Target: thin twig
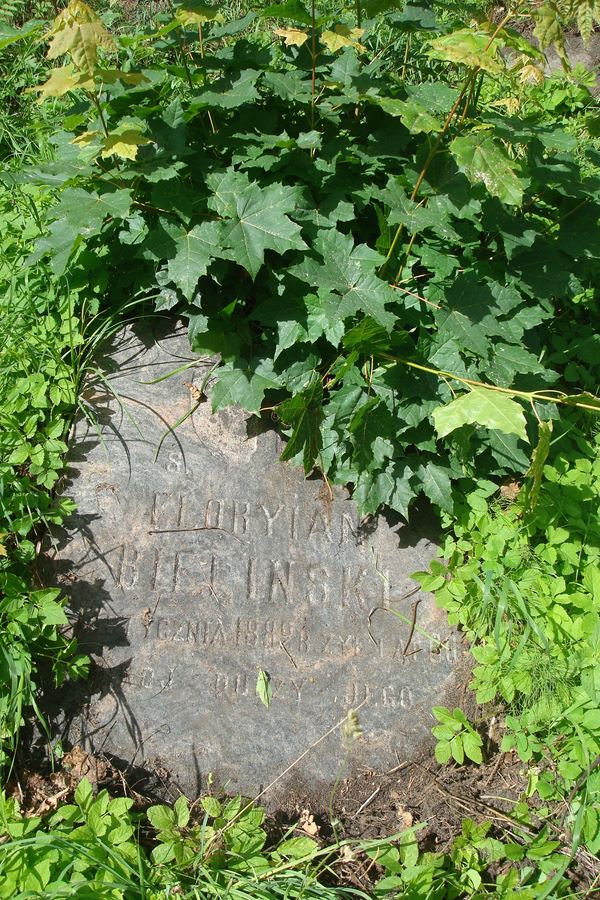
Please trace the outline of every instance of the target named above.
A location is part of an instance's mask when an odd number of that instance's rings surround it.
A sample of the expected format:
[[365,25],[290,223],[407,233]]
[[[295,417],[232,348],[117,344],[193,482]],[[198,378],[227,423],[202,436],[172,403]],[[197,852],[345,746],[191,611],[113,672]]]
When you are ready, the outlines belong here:
[[360,814],[375,798],[381,790],[381,784],[375,790],[364,802],[352,816],[351,818],[354,818]]
[[404,648],[402,654],[404,656],[406,656],[413,637],[416,625],[417,612],[418,606],[421,603],[423,598],[419,598],[413,602],[411,610],[411,618],[409,634]]

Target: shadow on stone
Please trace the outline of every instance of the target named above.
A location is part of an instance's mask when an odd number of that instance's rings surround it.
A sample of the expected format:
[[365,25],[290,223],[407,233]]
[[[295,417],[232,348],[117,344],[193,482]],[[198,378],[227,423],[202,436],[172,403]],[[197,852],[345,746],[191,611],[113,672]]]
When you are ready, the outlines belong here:
[[[363,736],[350,756],[347,776],[391,768],[400,755],[420,754],[432,723],[429,709],[451,692],[462,645],[429,595],[417,594],[410,573],[428,567],[439,533],[426,508],[417,508],[409,526],[393,514],[361,521],[346,491],[326,484],[279,460],[283,443],[269,422],[230,408],[214,416],[204,403],[189,417],[193,402],[188,384],[201,384],[208,367],[203,361],[174,375],[173,371],[190,360],[186,335],[134,327],[114,339],[106,360],[98,360],[108,373],[87,386],[96,424],[83,420],[78,424],[66,491],[77,503],[77,512],[54,537],[56,552],[50,580],[67,591],[76,635],[95,663],[90,681],[56,695],[57,720],[65,740],[106,756],[134,777],[177,785],[191,796],[206,788],[209,778],[232,793],[253,794],[277,778],[268,800],[273,808],[292,792],[322,800],[336,780],[345,752],[342,735],[348,710],[358,710]],[[273,699],[267,709],[256,696],[257,671],[269,672]],[[394,611],[394,616],[371,615],[377,609]]]

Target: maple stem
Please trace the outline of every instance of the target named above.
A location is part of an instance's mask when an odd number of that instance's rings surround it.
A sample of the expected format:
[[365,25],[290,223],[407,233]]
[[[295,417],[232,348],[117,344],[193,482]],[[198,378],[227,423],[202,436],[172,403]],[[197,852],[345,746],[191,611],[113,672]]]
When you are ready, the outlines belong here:
[[[462,101],[469,84],[470,76],[469,76],[452,108],[448,114],[442,129],[434,142],[419,174],[414,188],[411,195],[410,200],[414,202],[423,181],[434,157],[437,152],[442,141],[449,128],[452,121]],[[394,252],[403,230],[403,223],[400,223],[397,229],[383,264],[382,264],[380,272],[386,267]]]
[[443,378],[449,378],[471,387],[478,387],[515,397],[521,397],[532,402],[536,400],[544,402],[561,403],[580,408],[598,412],[598,406],[594,404],[569,400],[569,395],[563,392],[548,390],[543,392],[535,391],[525,391],[512,388],[506,388],[467,378],[442,370],[420,364],[391,354],[381,353],[380,356],[388,361],[397,363]]
[[[189,68],[187,56],[189,48],[185,35],[185,29],[182,25],[183,41],[183,51],[181,56],[189,88],[192,90],[194,86]],[[172,0],[168,0],[169,11],[175,20],[176,17],[176,12],[172,2]]]
[[[410,198],[413,203],[444,137],[448,130],[468,90],[472,89],[475,79],[481,70],[478,65],[468,75],[458,97],[448,115],[441,131],[438,135],[427,157],[419,174]],[[485,48],[485,52],[489,49],[502,29],[517,13],[524,0],[520,1],[514,9],[510,9],[495,29]],[[397,229],[383,264],[380,269],[380,273],[385,269],[394,252],[403,230],[403,223],[400,223]],[[468,105],[465,103],[465,112]]]
[[467,96],[466,96],[464,105],[462,113],[458,124],[461,126],[464,122],[466,118],[468,112],[471,106],[474,90],[476,79],[478,74],[478,70],[474,70],[471,76],[470,84]]
[[103,130],[106,138],[109,138],[109,133],[106,120],[104,114],[101,104],[97,95],[92,91],[86,92],[97,111],[101,124]]
[[356,16],[357,27],[360,28],[362,27],[362,11],[361,0],[355,0]]
[[311,43],[311,129],[314,128],[315,106],[316,80],[316,17],[315,0],[312,0],[311,9],[311,30],[312,34]]
[[411,237],[402,262],[399,267],[398,272],[396,276],[395,283],[400,281],[405,267],[408,261],[409,256],[417,236],[416,231]]

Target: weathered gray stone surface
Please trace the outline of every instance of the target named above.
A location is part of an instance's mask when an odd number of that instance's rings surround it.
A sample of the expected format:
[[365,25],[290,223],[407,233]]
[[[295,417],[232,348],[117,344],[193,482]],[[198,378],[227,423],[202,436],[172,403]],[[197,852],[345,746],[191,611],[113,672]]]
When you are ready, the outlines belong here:
[[[321,481],[304,479],[301,471],[279,461],[276,435],[257,426],[237,409],[212,416],[208,402],[165,439],[156,460],[156,450],[165,433],[194,403],[187,382],[199,385],[207,368],[200,365],[155,384],[147,384],[191,359],[185,334],[137,336],[128,331],[105,361],[106,381],[97,379],[84,395],[98,422],[79,421],[66,492],[76,500],[78,511],[58,539],[55,574],[71,596],[83,647],[93,652],[99,669],[84,707],[77,710],[70,724],[70,739],[138,766],[166,768],[190,794],[202,789],[210,772],[231,791],[260,790],[355,707],[365,734],[351,753],[351,771],[382,770],[415,753],[432,726],[431,705],[444,702],[460,646],[430,596],[414,595],[410,573],[425,567],[434,549],[421,524],[391,527],[381,518],[375,527],[361,529],[354,505],[340,489],[331,501]],[[293,770],[294,781],[314,793],[334,781],[344,754],[340,728],[312,749]],[[274,695],[267,710],[254,693],[259,667],[270,674]],[[419,598],[416,629],[407,655],[403,655],[415,600]]]

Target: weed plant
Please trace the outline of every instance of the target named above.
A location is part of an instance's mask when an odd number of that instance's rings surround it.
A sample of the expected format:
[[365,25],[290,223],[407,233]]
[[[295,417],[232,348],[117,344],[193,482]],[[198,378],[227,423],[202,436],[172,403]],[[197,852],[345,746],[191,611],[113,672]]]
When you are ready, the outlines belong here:
[[[357,842],[345,841],[331,848],[292,830],[273,845],[264,827],[264,810],[238,797],[225,802],[208,795],[191,808],[183,796],[172,807],[152,806],[144,816],[133,811],[130,798],[111,799],[105,790],[94,798],[91,786],[84,780],[78,787],[72,804],[64,805],[43,821],[38,817],[23,818],[15,801],[0,797],[0,834],[5,837],[0,849],[0,897],[66,897],[158,900],[165,897],[207,898],[337,900],[342,898],[403,897],[419,900],[466,897],[532,898],[569,896],[569,882],[560,876],[548,892],[548,875],[562,862],[557,843],[543,834],[524,845],[519,841],[504,843],[489,837],[489,825],[465,820],[461,833],[448,853],[420,852],[416,836],[418,829],[410,828],[390,839]],[[339,870],[353,860],[362,864],[357,870],[375,869],[379,874],[372,892],[339,884]],[[502,874],[490,876],[490,869],[502,865]]]

